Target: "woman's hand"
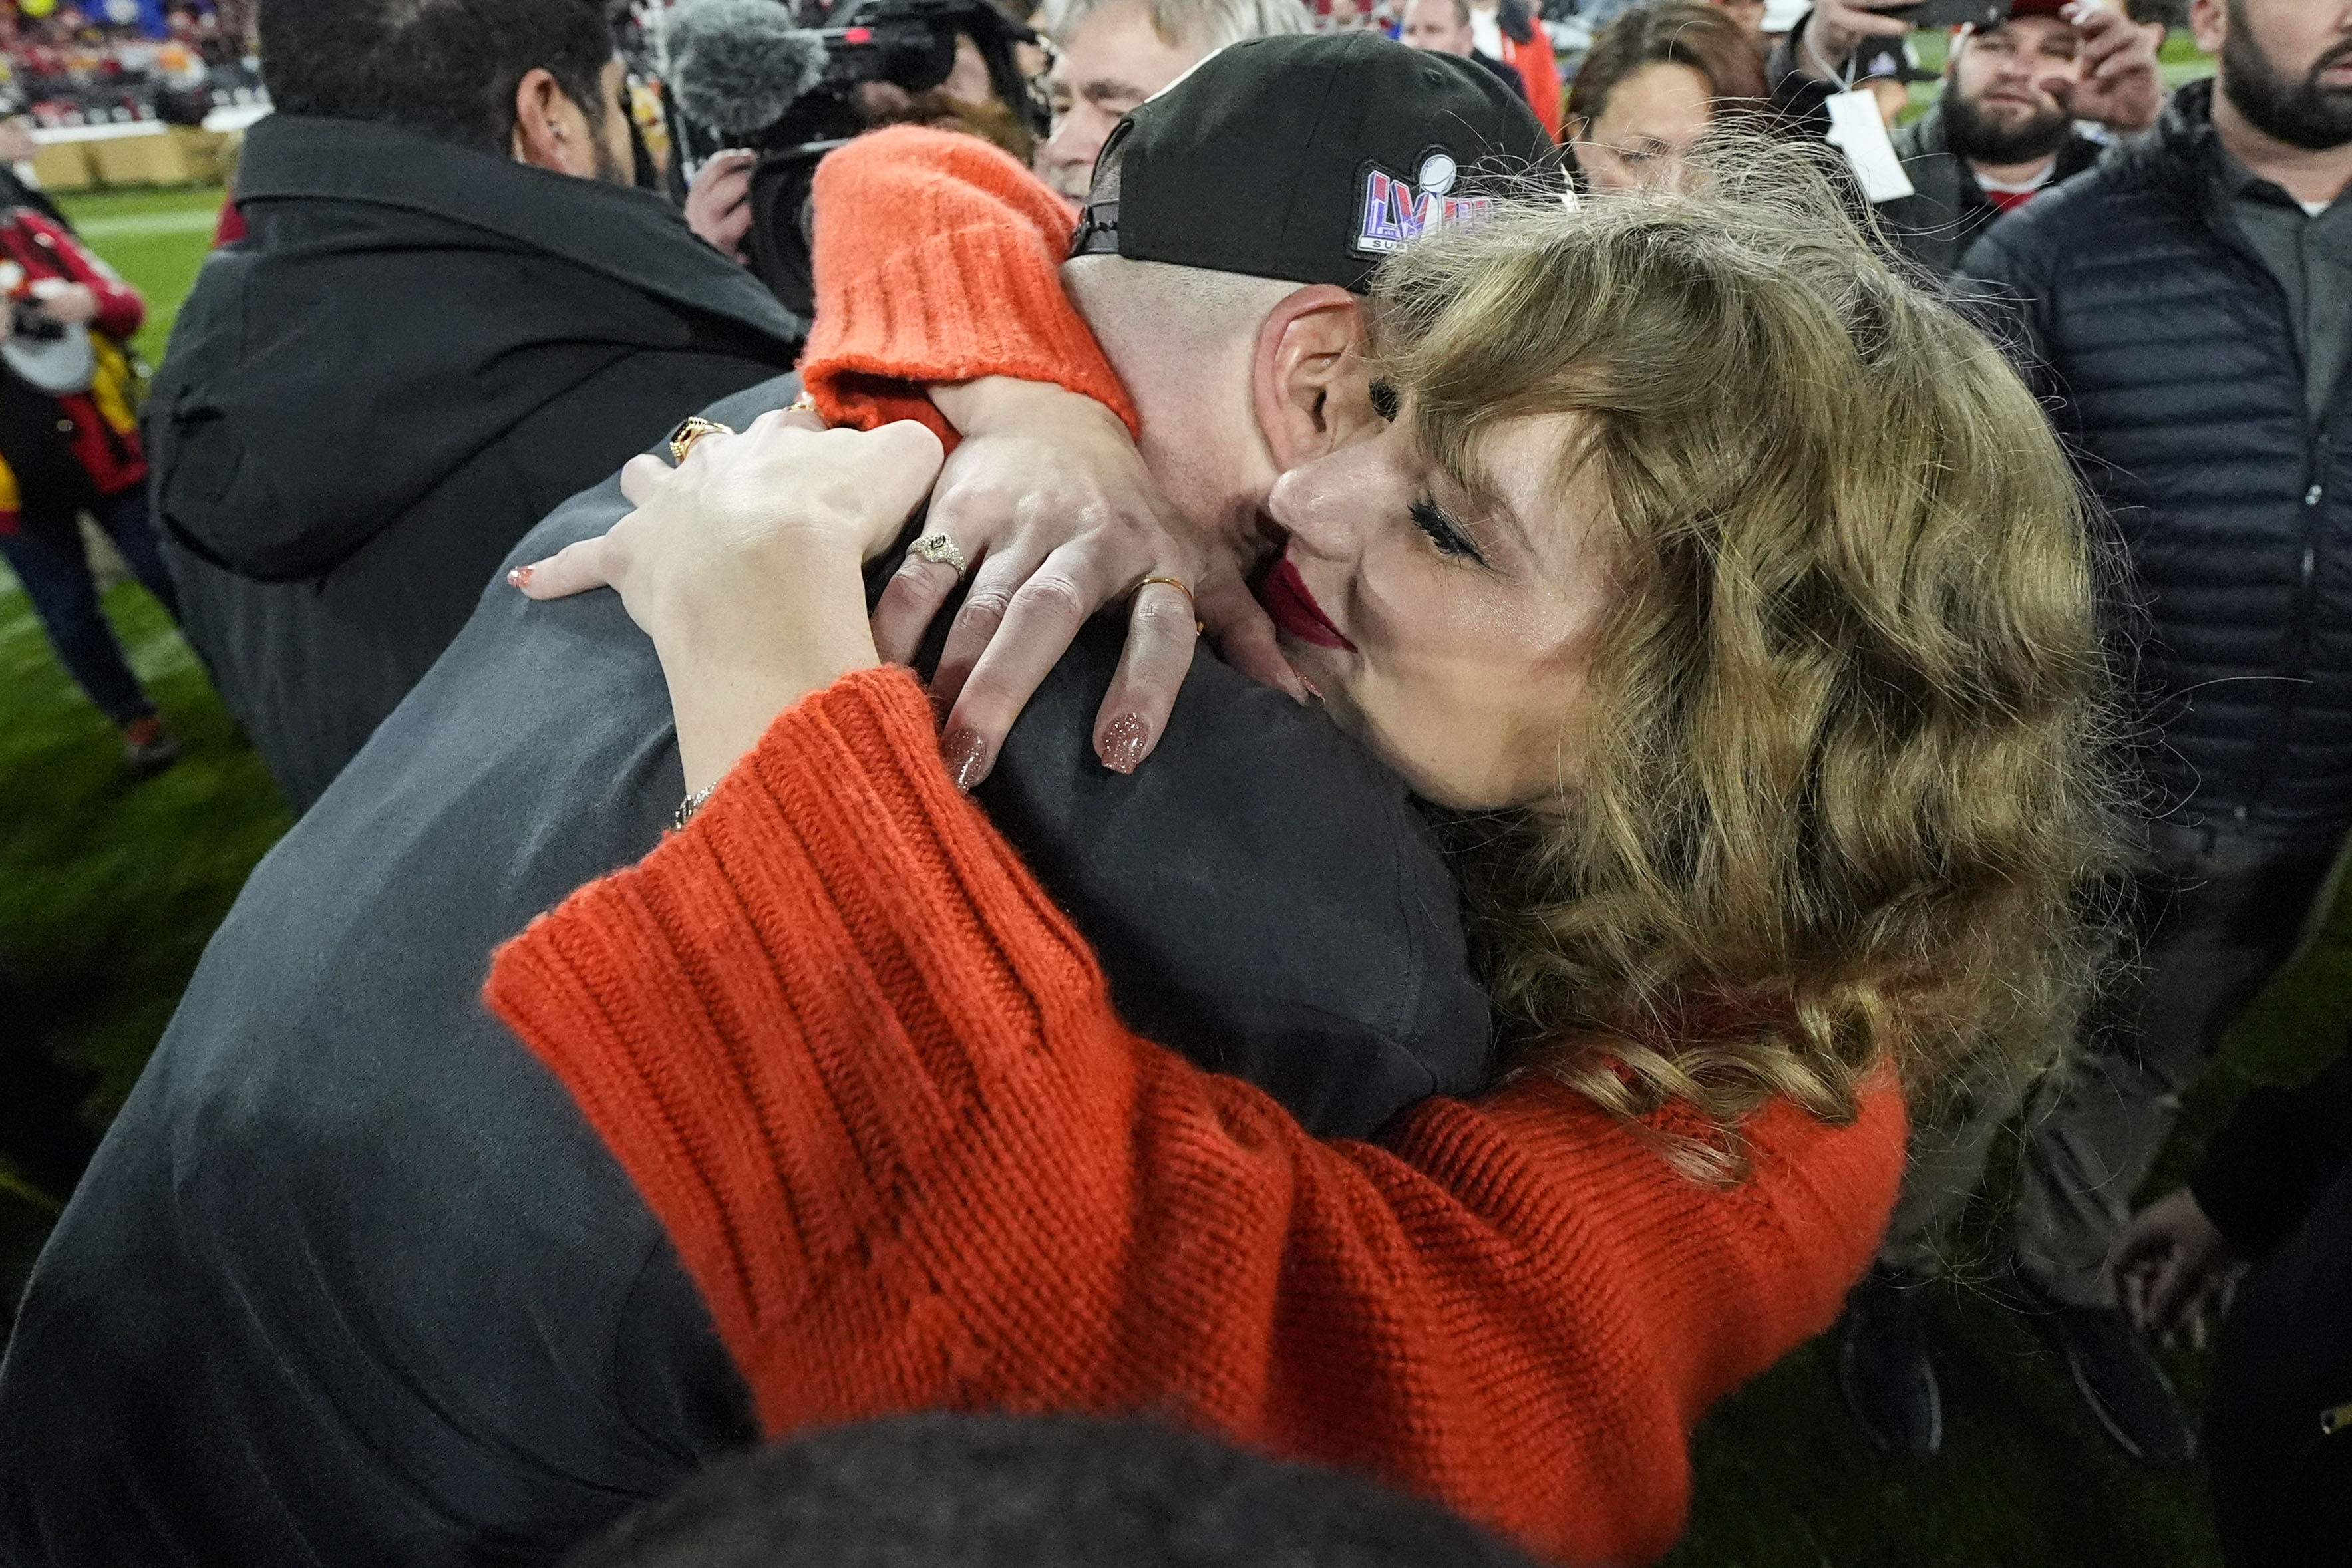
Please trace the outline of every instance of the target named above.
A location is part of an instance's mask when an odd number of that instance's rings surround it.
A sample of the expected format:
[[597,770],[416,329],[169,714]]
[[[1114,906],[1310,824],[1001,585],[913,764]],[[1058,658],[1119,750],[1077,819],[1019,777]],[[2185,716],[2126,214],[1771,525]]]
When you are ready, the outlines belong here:
[[514,572],[512,580],[529,597],[545,600],[610,586],[656,645],[669,685],[689,791],[712,784],[755,744],[772,719],[801,696],[877,659],[865,613],[862,561],[887,548],[938,477],[943,454],[937,437],[919,423],[900,423],[870,433],[824,429],[813,414],[781,410],[762,416],[741,434],[703,435],[677,469],[642,455],[622,471],[623,492],[636,507],[607,532]]
[[2210,1328],[2224,1316],[2236,1284],[2245,1271],[2244,1261],[2208,1218],[2189,1189],[2184,1186],[2136,1215],[2117,1246],[2113,1269],[2126,1311],[2136,1325],[2169,1342],[2185,1338],[2194,1348],[2202,1349]]
[[[1094,747],[1107,766],[1129,773],[1156,746],[1194,653],[1196,615],[1230,664],[1304,701],[1306,690],[1278,650],[1271,623],[1247,591],[1235,543],[1202,537],[1162,496],[1118,418],[1096,401],[1049,384],[992,377],[932,389],[933,401],[964,438],[945,466],[926,522],[950,537],[968,558],[971,586],[946,642],[932,691],[947,715],[945,748],[951,768],[967,788],[986,776],[1020,711],[1092,615],[1131,594],[1129,632],[1119,667],[1097,714]],[[875,640],[884,658],[907,663],[958,582],[950,568],[910,559],[887,587],[874,615]],[[1151,578],[1175,579],[1187,593]]]

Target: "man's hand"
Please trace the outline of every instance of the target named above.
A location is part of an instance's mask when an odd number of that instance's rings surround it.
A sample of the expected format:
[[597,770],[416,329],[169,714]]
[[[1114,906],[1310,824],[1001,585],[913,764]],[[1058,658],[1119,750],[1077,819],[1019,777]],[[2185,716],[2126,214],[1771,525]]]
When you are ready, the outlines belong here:
[[[1304,701],[1305,688],[1277,649],[1272,626],[1242,581],[1243,565],[1230,543],[1202,538],[1160,494],[1119,420],[1098,402],[1053,385],[994,376],[933,389],[933,402],[963,435],[934,492],[926,527],[947,535],[967,557],[971,587],[949,634],[932,692],[945,716],[946,756],[965,788],[985,778],[1020,711],[1092,614],[1131,594],[1129,632],[1120,664],[1097,716],[1094,747],[1108,768],[1129,773],[1156,746],[1194,653],[1196,613],[1229,664]],[[873,620],[877,648],[885,660],[908,663],[958,581],[950,567],[910,559],[883,591]],[[1151,578],[1171,579],[1192,590],[1186,593]]]
[[2080,0],[2060,13],[2079,36],[2078,80],[2051,79],[2042,84],[2074,118],[2099,122],[2113,131],[2128,133],[2145,130],[2157,122],[2165,100],[2156,46],[2148,31],[2130,20],[2120,8],[2099,0]]
[[1889,14],[1916,5],[1919,0],[1821,0],[1803,20],[1800,45],[1792,53],[1800,73],[1817,81],[1839,81],[1846,64],[1867,38],[1906,37],[1913,28],[1908,17]]
[[689,187],[684,210],[690,230],[739,265],[745,263],[743,243],[753,217],[749,200],[749,181],[760,156],[754,152],[738,149],[716,152],[697,172]]
[[96,319],[100,310],[100,301],[94,290],[82,284],[65,284],[52,290],[43,289],[38,292],[37,308],[43,316],[61,325],[85,325]]
[[2136,1216],[2118,1243],[2113,1262],[2114,1273],[2127,1312],[2142,1332],[2158,1333],[2168,1343],[2185,1338],[2193,1347],[2202,1349],[2210,1327],[2219,1323],[2246,1265],[2202,1210],[2191,1191],[2184,1187],[2154,1203]]

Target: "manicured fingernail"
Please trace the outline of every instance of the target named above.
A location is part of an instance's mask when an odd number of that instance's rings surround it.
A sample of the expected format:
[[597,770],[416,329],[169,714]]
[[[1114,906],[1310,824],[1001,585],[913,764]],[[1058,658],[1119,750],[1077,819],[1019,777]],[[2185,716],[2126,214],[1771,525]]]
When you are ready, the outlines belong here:
[[967,728],[958,730],[948,737],[942,748],[945,761],[959,789],[968,792],[985,776],[988,755],[987,742],[978,732]]
[[517,589],[525,588],[535,571],[535,565],[527,564],[509,570],[506,580],[509,585]]
[[1300,684],[1305,689],[1309,697],[1318,704],[1323,704],[1326,700],[1321,691],[1303,676],[1299,677]]
[[1122,775],[1131,775],[1145,755],[1150,737],[1150,728],[1139,716],[1129,714],[1115,718],[1104,730],[1098,743],[1098,754],[1106,767]]

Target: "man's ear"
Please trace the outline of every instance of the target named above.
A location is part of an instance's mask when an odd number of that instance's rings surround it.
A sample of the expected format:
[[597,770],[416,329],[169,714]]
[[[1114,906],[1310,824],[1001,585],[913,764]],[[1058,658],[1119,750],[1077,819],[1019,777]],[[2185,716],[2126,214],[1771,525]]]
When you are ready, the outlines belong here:
[[591,178],[595,172],[594,151],[585,116],[547,68],[531,68],[518,83],[515,99],[515,120],[509,152],[515,161],[562,173]]
[[1276,305],[1260,326],[1253,357],[1253,396],[1256,417],[1278,471],[1286,472],[1343,444],[1378,417],[1371,408],[1364,363],[1367,343],[1364,301],[1344,289],[1326,284],[1299,287]]
[[2228,6],[2223,0],[2191,0],[2189,14],[2189,29],[2199,50],[2219,57],[2226,39]]

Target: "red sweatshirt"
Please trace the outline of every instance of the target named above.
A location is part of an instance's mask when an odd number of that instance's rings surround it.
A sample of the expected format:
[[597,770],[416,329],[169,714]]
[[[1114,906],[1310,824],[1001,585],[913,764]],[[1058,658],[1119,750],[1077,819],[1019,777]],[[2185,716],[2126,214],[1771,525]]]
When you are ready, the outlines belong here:
[[[928,700],[903,672],[853,674],[785,714],[694,821],[637,866],[583,890],[499,955],[488,1000],[569,1089],[673,1238],[772,1433],[919,1407],[1163,1411],[1255,1447],[1363,1469],[1579,1563],[1649,1561],[1672,1544],[1687,1507],[1689,1432],[1710,1404],[1831,1322],[1879,1239],[1902,1169],[1906,1118],[1891,1085],[1873,1088],[1854,1125],[1833,1129],[1776,1103],[1748,1124],[1754,1175],[1736,1190],[1699,1186],[1675,1174],[1633,1131],[1548,1079],[1519,1079],[1477,1104],[1429,1101],[1381,1145],[1316,1141],[1260,1090],[1206,1071],[1124,1030],[1087,946],[943,770]],[[929,406],[876,368],[1033,374],[1076,315],[1023,267],[1052,268],[1057,206],[1011,159],[965,136],[907,130],[861,139],[820,171],[819,200],[855,178],[876,215],[818,235],[821,325],[809,374],[822,402],[878,418]],[[845,237],[875,246],[857,278],[897,277],[888,328],[836,311]],[[1696,1134],[1696,1117],[1669,1108],[1654,1124]],[[892,258],[908,246],[934,251],[919,269]],[[835,358],[868,354],[846,385]]]
[[[59,225],[34,208],[17,206],[0,218],[0,260],[15,264],[26,280],[52,279],[85,285],[96,295],[100,314],[89,324],[99,365],[90,390],[55,399],[61,427],[75,459],[101,497],[110,497],[145,483],[147,468],[139,435],[129,363],[120,346],[136,333],[144,319],[144,303],[139,294]],[[0,533],[16,532],[24,503],[16,475],[0,461]]]

